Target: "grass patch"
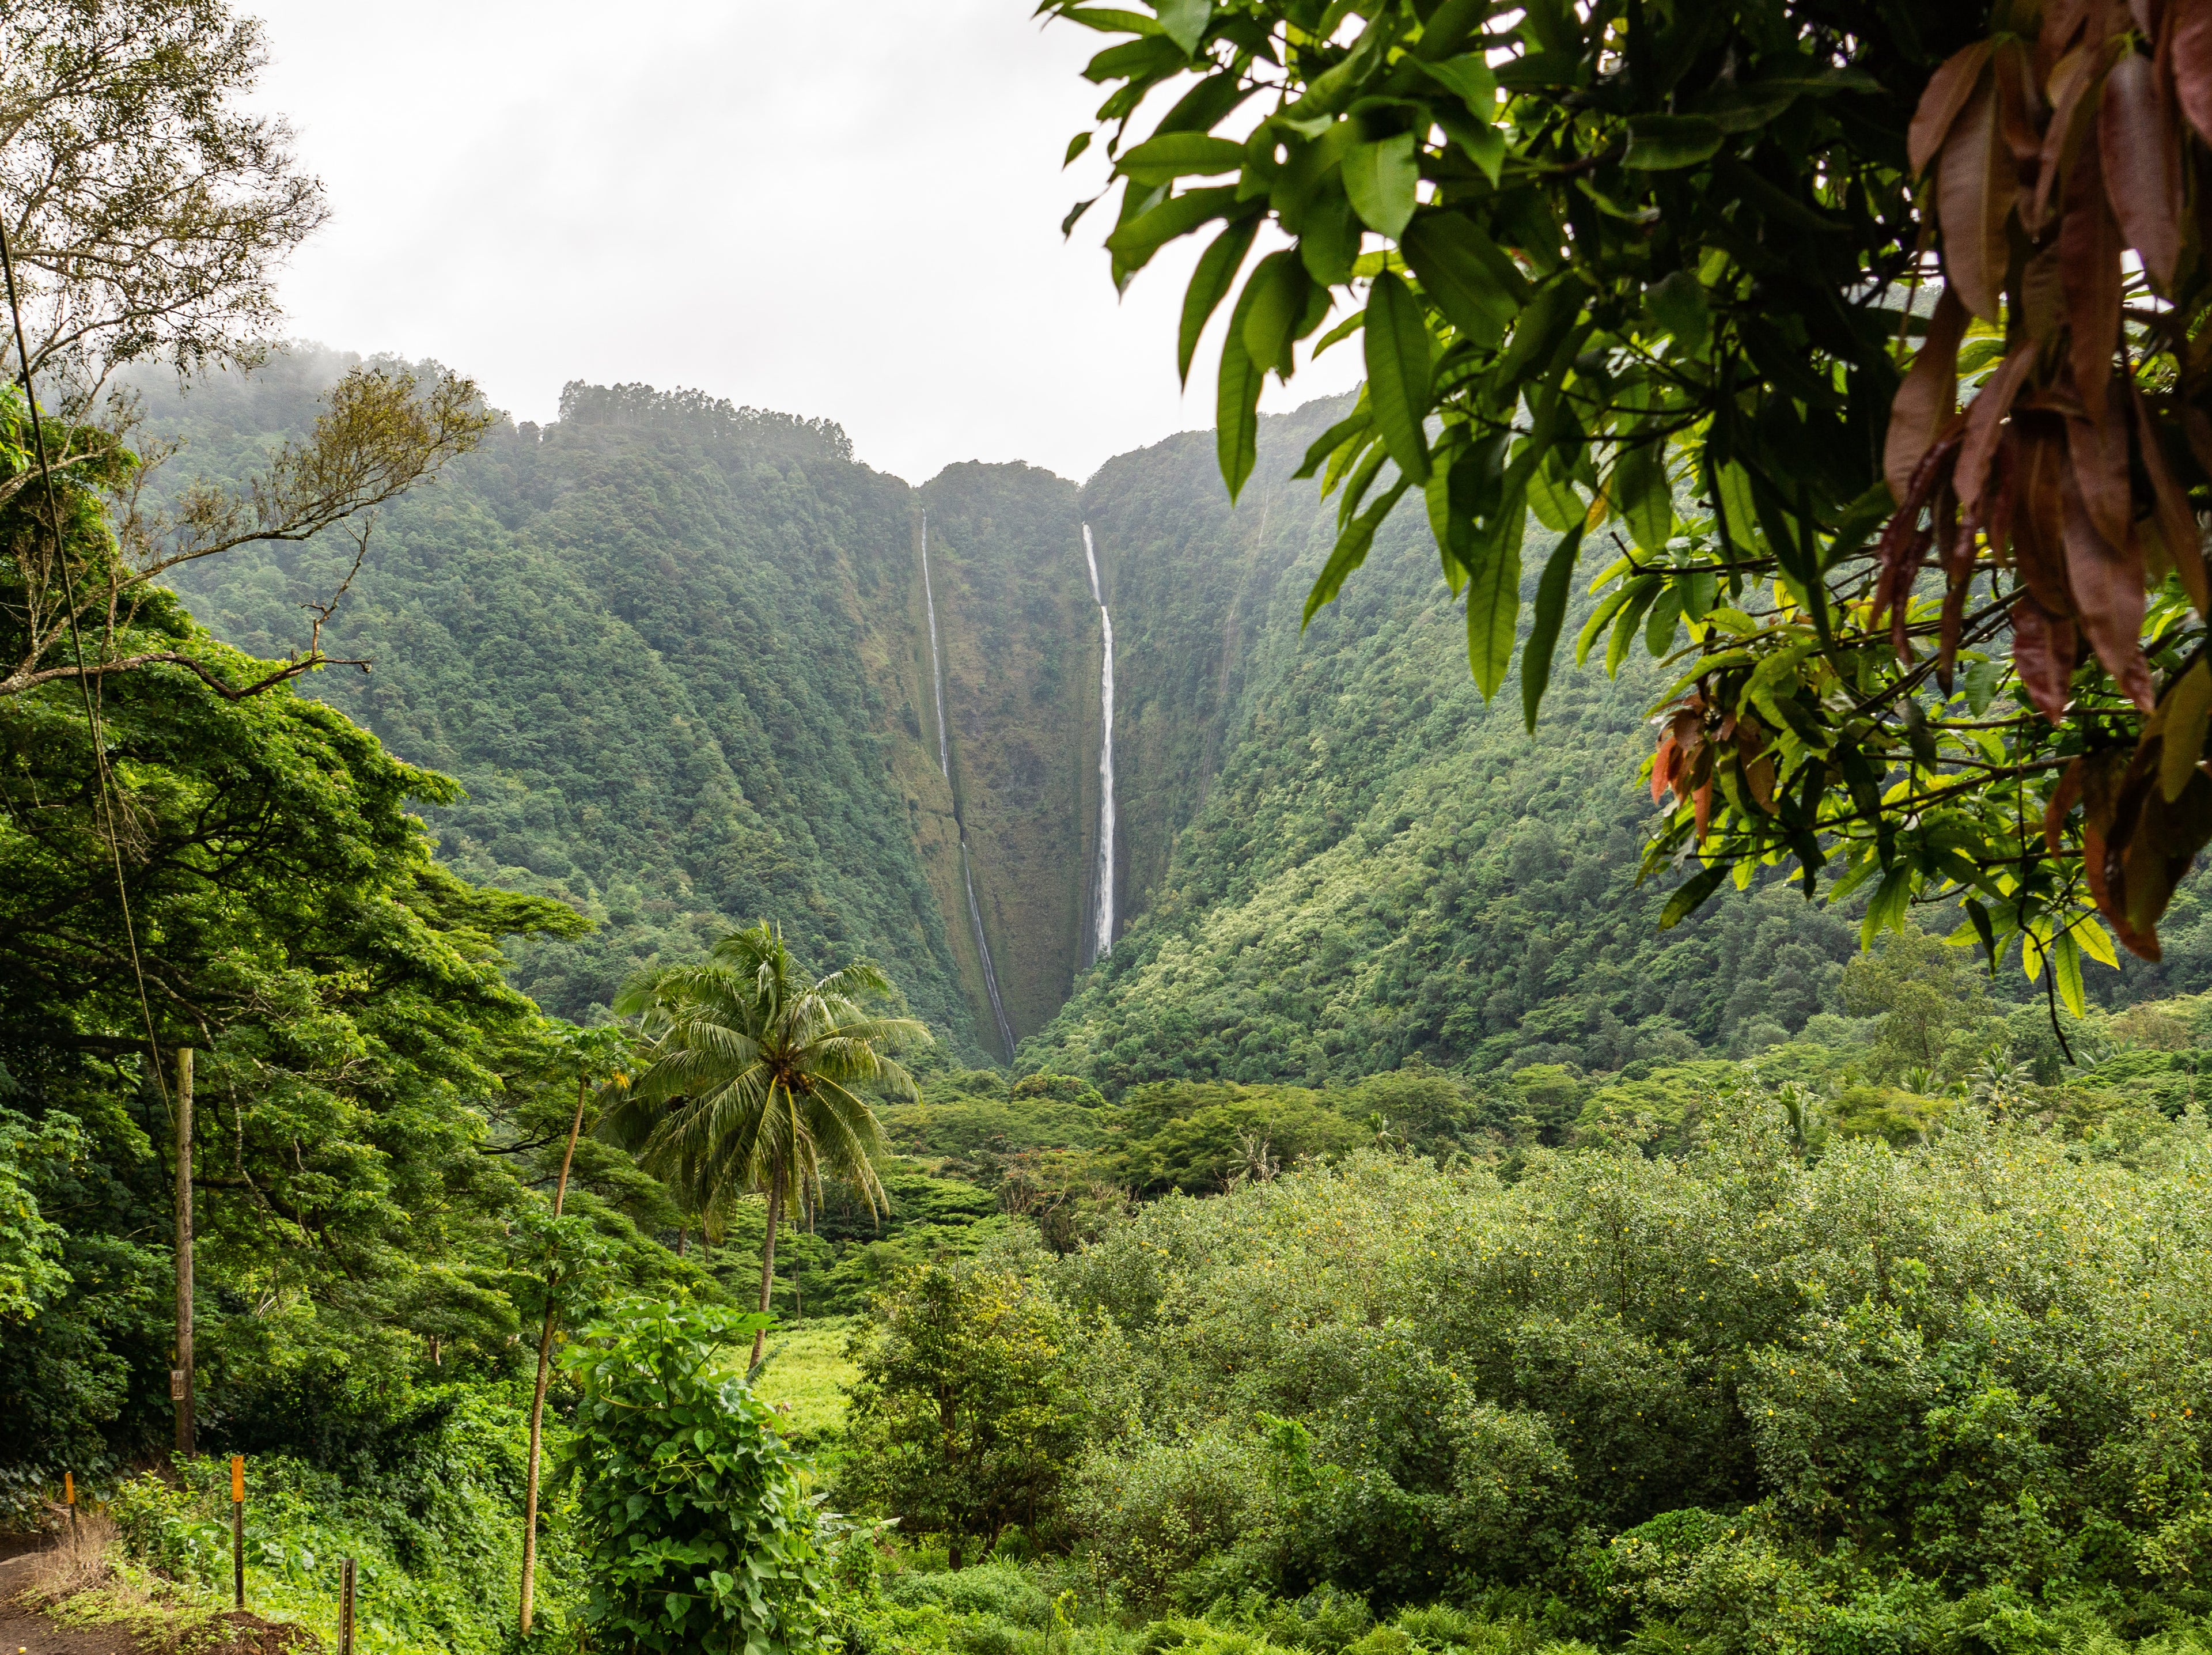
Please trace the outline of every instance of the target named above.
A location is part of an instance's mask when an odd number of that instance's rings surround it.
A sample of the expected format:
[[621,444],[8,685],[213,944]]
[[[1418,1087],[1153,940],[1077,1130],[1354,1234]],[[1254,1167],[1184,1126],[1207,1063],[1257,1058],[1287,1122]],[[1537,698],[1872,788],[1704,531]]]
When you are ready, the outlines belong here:
[[795,1445],[810,1446],[828,1444],[842,1435],[848,1388],[859,1376],[857,1368],[844,1354],[856,1317],[813,1318],[770,1333],[766,1348],[771,1360],[757,1388],[759,1396],[783,1414],[787,1422],[787,1434]]

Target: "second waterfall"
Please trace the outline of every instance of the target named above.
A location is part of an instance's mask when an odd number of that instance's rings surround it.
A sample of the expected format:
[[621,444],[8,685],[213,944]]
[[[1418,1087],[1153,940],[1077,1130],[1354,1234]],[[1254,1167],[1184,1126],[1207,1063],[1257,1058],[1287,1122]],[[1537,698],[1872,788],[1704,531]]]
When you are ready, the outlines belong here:
[[1103,642],[1101,685],[1102,732],[1099,767],[1101,794],[1093,934],[1086,964],[1111,952],[1115,922],[1115,816],[1114,765],[1114,634],[1109,609],[1104,603],[1091,532],[1086,523],[1081,527],[1090,581],[1100,610]]

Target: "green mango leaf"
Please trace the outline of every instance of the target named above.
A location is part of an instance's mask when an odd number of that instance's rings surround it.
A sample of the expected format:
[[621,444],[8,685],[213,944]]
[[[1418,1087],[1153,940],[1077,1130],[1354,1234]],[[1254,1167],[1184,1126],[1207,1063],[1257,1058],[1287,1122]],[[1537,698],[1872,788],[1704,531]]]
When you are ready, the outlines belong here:
[[1462,100],[1470,113],[1486,124],[1496,113],[1497,80],[1486,58],[1482,53],[1467,53],[1440,62],[1419,62],[1421,71]]
[[1682,611],[1681,593],[1678,587],[1668,587],[1655,601],[1645,624],[1644,636],[1647,652],[1656,659],[1662,658],[1670,652],[1674,638],[1678,629]]
[[1546,693],[1583,538],[1583,529],[1578,522],[1561,538],[1547,558],[1539,582],[1530,634],[1522,649],[1521,680],[1525,725],[1533,735],[1543,697]]
[[1361,220],[1376,232],[1395,240],[1403,233],[1417,205],[1416,187],[1419,178],[1413,133],[1406,132],[1373,143],[1354,143],[1346,146],[1341,166],[1345,189]]
[[1569,480],[1559,472],[1554,464],[1548,461],[1534,469],[1528,488],[1528,501],[1540,524],[1557,533],[1579,532],[1589,508]]
[[1306,313],[1313,283],[1294,252],[1283,250],[1269,254],[1255,269],[1247,290],[1249,299],[1242,328],[1245,348],[1255,365],[1272,368],[1285,381],[1294,370],[1294,343]]
[[1302,632],[1316,614],[1338,594],[1345,580],[1364,563],[1376,532],[1411,484],[1402,473],[1369,508],[1349,524],[1341,533],[1329,559],[1309,593],[1302,619]]
[[1297,246],[1301,259],[1315,282],[1328,287],[1351,281],[1362,240],[1359,223],[1336,178],[1329,177],[1320,181],[1304,205]]
[[1622,165],[1635,170],[1669,170],[1696,165],[1711,158],[1719,149],[1725,136],[1718,122],[1703,116],[1647,114],[1630,118],[1630,141]]
[[1187,57],[1195,55],[1214,11],[1212,0],[1152,0],[1162,32],[1179,46]]
[[1981,716],[1993,702],[2005,671],[2005,662],[1995,660],[1986,660],[1971,665],[1965,675],[1964,687],[1969,709],[1976,718]]
[[1732,460],[1719,469],[1718,478],[1719,507],[1724,520],[1727,539],[1747,556],[1759,556],[1757,504],[1749,477],[1741,465]]
[[1424,291],[1456,330],[1486,347],[1496,347],[1519,312],[1528,286],[1509,257],[1478,225],[1461,213],[1423,213],[1408,226],[1401,243],[1406,262],[1421,283]]
[[1142,266],[1162,245],[1237,210],[1237,191],[1233,185],[1192,190],[1169,198],[1120,225],[1106,238],[1105,244],[1119,267],[1130,272]]
[[1327,459],[1348,440],[1366,431],[1372,426],[1372,416],[1367,409],[1361,407],[1331,427],[1308,448],[1300,468],[1292,475],[1298,479],[1310,478]]
[[1231,223],[1202,253],[1186,291],[1179,330],[1177,365],[1180,382],[1187,386],[1191,363],[1203,328],[1231,288],[1255,235],[1259,220],[1255,215]]
[[1486,701],[1495,696],[1510,666],[1518,619],[1522,545],[1527,517],[1520,498],[1509,495],[1489,532],[1475,538],[1467,591],[1467,618],[1469,663],[1479,689]]
[[1403,279],[1387,269],[1375,277],[1366,310],[1364,342],[1370,392],[1375,419],[1390,453],[1407,478],[1425,484],[1431,470],[1423,423],[1429,410],[1432,390],[1431,342],[1419,304]]
[[1222,348],[1217,395],[1217,451],[1220,471],[1233,503],[1256,462],[1257,406],[1264,378],[1264,368],[1252,362],[1244,344],[1244,325],[1260,280],[1256,272],[1246,283],[1232,313]]
[[1085,78],[1101,84],[1114,79],[1142,79],[1174,71],[1187,63],[1188,54],[1164,35],[1153,34],[1104,49],[1092,58],[1082,72]]
[[1241,170],[1245,160],[1244,144],[1201,132],[1174,131],[1157,135],[1124,153],[1116,163],[1116,173],[1145,185],[1167,183],[1182,176],[1214,174]]
[[2072,928],[2060,933],[2051,952],[2056,989],[2067,1010],[2076,1017],[2085,1016],[2087,1007],[2081,966],[2081,949]]
[[[1869,904],[1862,923],[1862,948],[1871,948],[1875,938],[1885,928],[1902,931],[1911,894],[1911,867],[1902,859],[1888,867]],[[1832,893],[1831,903],[1838,899],[1837,893]]]
[[1672,894],[1662,910],[1658,923],[1658,929],[1670,929],[1693,913],[1718,887],[1732,871],[1730,864],[1720,864],[1703,868],[1688,879]]
[[1152,18],[1134,11],[1112,8],[1084,6],[1066,8],[1054,15],[1101,32],[1130,33],[1144,36],[1161,33],[1158,23]]
[[1710,331],[1710,312],[1705,289],[1692,271],[1677,270],[1647,289],[1644,298],[1655,318],[1687,351],[1701,349]]
[[1673,535],[1675,520],[1661,442],[1655,439],[1626,449],[1617,460],[1609,492],[1616,507],[1628,524],[1635,543],[1648,557],[1660,557]]

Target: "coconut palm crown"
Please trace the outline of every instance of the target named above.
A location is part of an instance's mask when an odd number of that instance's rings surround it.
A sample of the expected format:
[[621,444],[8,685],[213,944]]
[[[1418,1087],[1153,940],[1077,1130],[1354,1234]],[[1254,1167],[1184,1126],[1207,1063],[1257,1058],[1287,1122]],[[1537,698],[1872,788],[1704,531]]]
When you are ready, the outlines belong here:
[[825,1177],[850,1183],[875,1213],[886,1203],[875,1162],[887,1147],[870,1098],[916,1096],[913,1078],[891,1054],[931,1038],[918,1019],[873,1015],[863,1003],[893,992],[882,970],[863,960],[819,979],[809,978],[772,922],[765,921],[722,939],[708,963],[661,967],[633,978],[617,999],[617,1012],[637,1019],[652,1059],[604,1129],[637,1148],[641,1163],[702,1210],[720,1209],[743,1194],[763,1193],[769,1200],[759,1308],[769,1309],[778,1227],[787,1204],[818,1194]]

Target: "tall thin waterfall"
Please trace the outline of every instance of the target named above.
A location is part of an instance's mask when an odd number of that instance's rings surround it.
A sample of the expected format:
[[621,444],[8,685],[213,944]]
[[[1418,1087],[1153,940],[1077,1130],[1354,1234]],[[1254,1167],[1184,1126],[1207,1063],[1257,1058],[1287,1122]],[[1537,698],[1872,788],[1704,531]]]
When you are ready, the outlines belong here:
[[[964,825],[956,794],[954,810],[964,890],[989,1004],[998,1032],[1010,1061],[1015,1054],[1016,1040],[1004,1007],[973,882]],[[932,660],[933,688],[937,721],[941,773],[950,781],[949,744],[945,711],[944,678],[938,625],[928,565],[927,513],[921,520],[921,558]]]
[[1011,1062],[1016,1049],[1016,1039],[1002,1005],[999,985],[984,930],[975,890],[963,830],[961,841],[962,867],[967,899],[981,964],[987,992],[997,1029]]
[[929,572],[927,513],[921,518],[921,560],[933,670],[933,683],[941,771],[949,782],[949,749],[945,722],[942,666],[939,653],[939,630]]
[[1092,589],[1101,611],[1103,643],[1101,688],[1102,736],[1100,754],[1101,800],[1097,875],[1097,901],[1092,959],[1110,953],[1115,922],[1115,806],[1114,788],[1114,636],[1110,613],[1103,598],[1091,532],[1085,523],[1082,529],[1086,562]]

